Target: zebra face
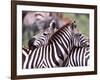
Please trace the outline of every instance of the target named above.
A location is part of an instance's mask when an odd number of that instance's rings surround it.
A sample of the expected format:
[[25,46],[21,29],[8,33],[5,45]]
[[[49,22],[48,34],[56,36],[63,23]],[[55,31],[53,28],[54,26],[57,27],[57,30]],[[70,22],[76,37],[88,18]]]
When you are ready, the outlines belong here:
[[48,44],[49,36],[50,38],[49,34],[50,35],[48,31],[44,31],[46,32],[40,33],[34,36],[30,39],[28,43],[29,49],[33,50],[31,49],[35,50],[33,49],[40,47],[44,45],[47,45]]
[[59,23],[57,18],[55,17],[50,17],[49,20],[48,19],[45,26],[48,26],[48,28],[54,31],[54,30],[59,28]]
[[82,47],[89,46],[89,41],[82,33],[78,33],[74,35],[74,45],[77,47]]
[[[37,22],[41,22],[37,24],[39,24],[38,27],[40,24],[41,23],[42,24],[43,22],[43,25],[40,26],[45,26],[43,27],[48,26],[48,28],[43,31],[39,33],[34,36],[33,37],[33,38],[29,40],[29,49],[32,45],[34,48],[38,47],[36,48],[43,46],[43,45],[47,45],[50,38],[55,32],[58,25],[58,24],[55,18],[50,18],[49,20],[43,21],[42,22],[40,21]],[[44,24],[44,23],[45,23],[46,24]]]
[[74,21],[69,28],[71,29],[69,29],[72,35],[72,40],[73,46],[80,47],[89,46],[89,41],[78,29],[75,21]]

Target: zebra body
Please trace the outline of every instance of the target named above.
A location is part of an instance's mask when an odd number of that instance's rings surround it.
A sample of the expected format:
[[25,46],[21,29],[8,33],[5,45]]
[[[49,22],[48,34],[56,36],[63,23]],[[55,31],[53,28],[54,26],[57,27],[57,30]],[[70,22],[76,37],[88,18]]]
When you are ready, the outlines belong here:
[[[63,62],[63,56],[60,57],[60,55],[57,50],[54,50],[55,46],[50,45],[48,46],[43,46],[39,48],[36,48],[34,51],[32,50],[29,51],[29,55],[26,56],[25,54],[26,58],[26,59],[24,63],[23,68],[40,68],[49,67],[53,67],[62,66],[59,64]],[[54,53],[58,53],[59,54],[54,54]],[[59,58],[59,62],[58,60]]]
[[48,42],[48,45],[45,45],[35,49],[29,50],[28,55],[26,55],[23,53],[21,54],[25,57],[26,57],[25,61],[23,61],[23,68],[38,68],[53,67],[60,67],[64,64],[63,63],[66,59],[67,57],[68,59],[71,49],[72,51],[73,46],[80,46],[81,44],[82,43],[76,44],[76,42],[74,41],[81,42],[77,40],[74,40],[78,38],[75,37],[76,31],[75,33],[76,25],[73,23],[69,23],[71,24],[68,24],[64,26],[52,35]]
[[68,59],[67,57],[63,64],[63,66],[69,67],[73,67],[84,66],[88,66],[89,64],[90,53],[89,50],[89,46],[85,47],[73,47],[73,48],[70,53]]

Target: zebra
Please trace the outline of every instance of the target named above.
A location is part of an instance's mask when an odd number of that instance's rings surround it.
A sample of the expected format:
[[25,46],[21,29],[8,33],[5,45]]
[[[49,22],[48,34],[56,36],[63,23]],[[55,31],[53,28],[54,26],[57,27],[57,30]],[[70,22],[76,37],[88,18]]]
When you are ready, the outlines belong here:
[[28,46],[30,50],[31,48],[31,50],[36,48],[39,47],[40,47],[47,44],[50,36],[50,32],[49,34],[48,30],[44,31],[46,32],[40,33],[39,33],[31,38],[28,42]]
[[[86,37],[80,32],[76,34],[75,34],[74,38],[75,37],[79,40],[77,41],[81,41],[79,43],[75,43],[81,46],[74,46],[70,52],[68,57],[67,57],[63,63],[62,67],[63,66],[69,67],[73,67],[77,66],[75,67],[80,66],[88,66],[89,65],[90,51],[89,52],[90,48],[89,50],[90,44],[89,43],[89,39]],[[80,45],[80,43],[81,43],[81,44]]]
[[[78,41],[80,41],[80,43],[79,42],[78,43],[76,43],[79,47],[76,47],[74,46],[72,49],[70,54],[70,59],[69,59],[70,61],[69,62],[70,65],[68,65],[68,63],[66,64],[66,66],[80,66],[81,64],[82,66],[87,66],[89,64],[87,63],[88,61],[87,60],[89,59],[89,49],[88,48],[89,48],[89,40],[82,33],[79,32],[79,33],[76,34],[76,33],[74,37],[76,37],[78,39]],[[68,59],[66,59],[64,63],[63,66],[65,66],[65,63],[68,62]],[[42,45],[45,44],[45,41],[42,40],[44,43],[41,42],[40,44],[42,44]],[[40,47],[38,43],[36,47]],[[36,42],[40,42],[40,41],[36,40]],[[46,39],[46,37],[43,39],[48,40],[48,39]],[[81,55],[77,57],[77,55]],[[80,43],[82,44],[80,45]],[[85,56],[84,54],[86,54]],[[84,58],[83,55],[84,55]],[[72,58],[74,58],[72,59]],[[79,58],[77,59],[77,58]],[[85,59],[85,58],[87,58]],[[41,39],[41,38],[40,38]],[[77,42],[77,41],[76,41]],[[83,58],[82,57],[83,57]],[[67,61],[66,60],[67,60]],[[77,61],[77,62],[76,61]],[[81,62],[82,61],[82,62]],[[76,63],[75,62],[76,62]]]
[[81,42],[77,40],[74,39],[78,39],[75,36],[75,34],[77,34],[75,31],[76,28],[77,30],[76,25],[73,21],[73,23],[68,23],[70,24],[65,25],[52,35],[48,42],[48,44],[40,47],[39,48],[35,48],[33,51],[33,49],[28,51],[27,55],[26,53],[22,53],[22,58],[24,55],[25,59],[25,60],[21,62],[23,62],[22,67],[24,69],[39,68],[44,68],[48,67],[46,68],[55,67],[62,67],[63,62],[64,62],[69,55],[71,50],[72,50],[73,46],[77,46],[77,47],[81,45],[77,44],[76,43],[75,41]]
[[64,61],[62,66],[71,67],[85,66],[88,66],[89,65],[89,61],[90,55],[89,46],[81,47],[76,47],[74,46],[71,51],[69,55],[69,57],[67,57],[65,61]]
[[[84,35],[80,32],[76,33],[74,36],[76,39],[73,40],[74,42],[77,46],[74,47],[86,47],[90,45],[89,43],[89,39]],[[77,40],[77,41],[76,42],[76,40]],[[78,41],[79,41],[79,42],[78,43]]]
[[54,35],[52,34],[58,30],[58,20],[57,22],[56,18],[51,18],[51,19],[46,21],[45,23],[47,24],[46,27],[48,24],[49,27],[43,32],[41,32],[34,36],[28,41],[28,45],[29,49],[35,49],[36,47],[40,47],[47,44],[49,39],[51,36],[52,35]]

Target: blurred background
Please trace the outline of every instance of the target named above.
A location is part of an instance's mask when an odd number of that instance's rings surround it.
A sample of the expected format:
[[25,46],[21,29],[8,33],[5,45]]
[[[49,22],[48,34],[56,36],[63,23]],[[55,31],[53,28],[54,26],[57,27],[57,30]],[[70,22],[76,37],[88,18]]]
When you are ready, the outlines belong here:
[[32,35],[33,36],[44,31],[44,30],[48,28],[48,26],[43,26],[45,25],[45,21],[50,17],[48,16],[53,16],[51,15],[59,17],[59,19],[64,19],[65,18],[69,19],[73,21],[75,20],[77,25],[77,27],[81,33],[82,33],[87,37],[89,37],[89,14],[85,14],[73,13],[62,13],[48,12],[38,12],[26,11],[22,11],[22,46],[27,47],[28,47],[28,42],[31,37],[32,39]]

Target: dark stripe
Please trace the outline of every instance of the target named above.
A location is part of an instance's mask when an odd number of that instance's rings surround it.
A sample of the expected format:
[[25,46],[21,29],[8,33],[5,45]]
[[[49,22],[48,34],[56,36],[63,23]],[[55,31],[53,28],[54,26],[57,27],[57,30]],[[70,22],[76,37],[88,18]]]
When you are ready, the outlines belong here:
[[[37,51],[38,49],[35,51],[35,53],[34,53],[35,55],[33,56],[32,64],[31,64],[31,68],[34,68],[33,64],[35,59],[36,59],[36,54],[37,54]],[[30,56],[31,58],[30,59],[32,58],[32,55]],[[33,53],[32,54],[33,54]],[[29,64],[28,65],[29,65]]]
[[80,39],[80,43],[83,43],[83,41],[85,45],[86,42],[89,42],[85,39],[81,40],[83,39]]
[[78,62],[79,60],[79,63],[78,65],[81,66],[82,61],[81,63],[81,52],[82,48],[78,48],[79,54],[78,52],[79,56],[78,60],[79,58]]
[[[54,41],[56,46],[57,55],[60,59],[64,61],[64,57],[61,51],[61,50],[56,42],[57,41]],[[60,43],[58,44],[61,45]],[[63,46],[61,46],[61,47],[62,47]]]
[[[65,34],[67,40],[68,40],[67,37],[68,39],[69,37],[69,41],[67,42],[69,42],[68,48],[69,47],[71,47],[72,47],[72,46],[74,42],[73,41],[73,37],[71,33],[68,32],[70,31],[65,31],[66,35]],[[69,45],[70,45],[71,46],[69,46]],[[68,43],[67,43],[67,44],[68,44]]]
[[87,56],[90,52],[89,53],[89,49],[90,48],[86,47],[86,52],[85,56]]
[[[55,54],[54,50],[54,46],[52,45],[51,44],[52,48],[52,58],[54,62],[57,66],[60,66],[56,59],[54,54]],[[56,46],[55,45],[55,47],[56,47]]]
[[24,50],[28,55],[29,52],[30,51],[25,48],[22,48],[22,50]]
[[69,55],[69,53],[67,49],[64,45],[65,44],[60,43],[63,48],[63,50],[67,53],[65,54]]
[[[68,43],[67,42],[68,46],[67,47],[70,47],[70,45],[73,44],[71,42],[72,41],[72,38],[71,38],[72,36],[70,35],[70,33],[68,34],[68,32],[66,33],[66,32],[63,32],[63,34],[62,35],[64,35],[64,37],[67,39]],[[66,41],[65,39],[63,39],[65,43]],[[65,34],[64,33],[65,33]],[[69,44],[68,44],[69,43]]]
[[37,52],[38,56],[36,62],[36,66],[35,64],[36,68],[38,64],[37,65],[39,57],[41,57],[40,54],[41,48],[38,48],[39,50],[38,54]]
[[41,65],[40,64],[40,68],[45,68],[46,66],[45,62],[43,61]]
[[44,52],[45,56],[45,60],[48,68],[49,68],[49,65],[47,61],[47,46],[45,46],[45,54]]
[[[62,39],[57,36],[54,37],[55,40],[59,43],[60,43],[61,40]],[[60,39],[58,40],[58,39]],[[60,41],[59,41],[60,40]]]
[[37,66],[38,68],[39,66],[39,65],[43,59],[43,51],[44,53],[43,49],[44,51],[44,46],[41,47],[42,52],[42,56],[39,57],[41,57],[40,61]]
[[86,52],[85,56],[86,56],[91,52]]
[[[51,66],[52,67],[53,67],[50,57],[51,54],[52,56],[52,51],[50,55],[50,45],[48,45],[48,59]],[[51,45],[52,45],[52,44],[51,43]],[[52,46],[52,48],[53,48],[53,47]]]
[[67,67],[69,63],[69,57],[67,57],[64,62],[63,61],[62,67],[66,67],[65,66]]
[[36,40],[40,42],[39,46],[41,44],[42,44],[41,40]]
[[[61,34],[58,34],[62,37],[58,37],[63,39],[61,41],[63,40],[68,48],[69,45],[66,44],[68,44],[65,39],[64,39]],[[67,39],[66,37],[67,41],[69,40]],[[62,43],[63,43],[64,42],[62,42]]]
[[[67,40],[69,44],[70,42],[71,39],[69,38],[72,36],[69,36],[68,31],[65,35],[64,32],[65,34],[64,30],[61,34],[61,36],[64,35],[64,36]],[[64,38],[63,39],[64,41]]]
[[[28,61],[26,67],[27,69],[29,64],[33,51],[33,49],[28,58]],[[29,51],[30,53],[30,50]]]
[[43,64],[47,67],[47,66],[43,60]]
[[[76,62],[76,66],[78,66],[78,61],[79,60],[78,55],[79,48],[77,48],[74,54],[76,54]],[[77,61],[77,57],[78,59]]]
[[71,57],[72,53],[72,50],[75,48],[73,47],[68,56],[69,58],[69,60],[68,65],[69,63],[72,67],[73,66],[71,61],[72,55]]
[[85,66],[88,66],[88,61],[90,57],[89,55],[85,60]]
[[[74,52],[70,53],[72,54],[72,57],[71,57],[73,61],[74,66],[76,66],[75,62],[76,62],[74,58]],[[73,49],[73,51],[74,51],[74,50]]]
[[63,29],[63,32],[65,32],[67,36],[71,38],[72,36],[71,32],[70,34],[69,31],[67,29]]
[[83,53],[81,50],[82,58],[82,66],[84,66],[84,62],[83,64],[84,60],[84,56],[85,50],[83,47]]

